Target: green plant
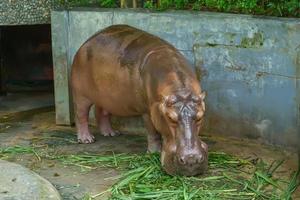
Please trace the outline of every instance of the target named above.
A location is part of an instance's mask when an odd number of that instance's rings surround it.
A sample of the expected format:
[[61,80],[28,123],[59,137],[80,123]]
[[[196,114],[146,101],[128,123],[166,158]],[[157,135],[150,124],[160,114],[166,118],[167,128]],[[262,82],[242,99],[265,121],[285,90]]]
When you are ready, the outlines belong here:
[[184,9],[188,4],[189,3],[188,0],[174,0],[174,4],[176,9]]
[[144,8],[149,9],[154,9],[154,6],[152,0],[147,0],[144,4]]
[[116,1],[114,0],[100,0],[99,3],[101,7],[108,8],[113,8],[117,7]]
[[165,10],[171,7],[172,7],[173,3],[172,0],[159,0],[159,3],[157,7],[158,10]]
[[[153,0],[148,0],[144,3],[143,7],[149,9],[163,10],[172,9],[184,9],[203,10],[224,12],[266,15],[285,17],[300,17],[300,0],[158,0],[156,4]],[[54,5],[64,7],[89,6],[97,6],[111,8],[117,7],[118,3],[116,0],[58,0],[54,0]]]
[[192,6],[192,9],[195,10],[201,10],[202,6],[201,2],[202,1],[198,0],[194,2]]

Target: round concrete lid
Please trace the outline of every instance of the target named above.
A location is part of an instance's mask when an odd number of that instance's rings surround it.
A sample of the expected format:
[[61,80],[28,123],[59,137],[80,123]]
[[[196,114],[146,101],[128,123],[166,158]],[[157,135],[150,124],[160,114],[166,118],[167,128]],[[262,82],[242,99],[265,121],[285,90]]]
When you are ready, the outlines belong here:
[[7,200],[62,200],[59,194],[53,185],[48,181],[37,174],[26,168],[20,165],[6,161],[0,160],[0,199]]

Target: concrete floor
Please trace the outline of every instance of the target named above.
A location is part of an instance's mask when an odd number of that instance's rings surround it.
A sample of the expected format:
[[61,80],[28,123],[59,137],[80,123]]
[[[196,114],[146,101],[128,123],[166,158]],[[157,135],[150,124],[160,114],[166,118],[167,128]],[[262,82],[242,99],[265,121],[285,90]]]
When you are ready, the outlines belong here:
[[5,96],[0,96],[0,117],[26,111],[43,108],[47,107],[54,106],[54,94],[51,92],[20,92],[18,93],[9,93]]
[[[26,114],[22,119],[19,115],[16,122],[11,117],[11,121],[0,122],[0,147],[6,147],[18,145],[27,146],[39,146],[46,147],[60,154],[76,154],[85,152],[92,153],[101,153],[114,151],[116,153],[138,153],[146,151],[146,139],[144,136],[130,135],[122,135],[118,137],[104,137],[98,134],[96,136],[97,142],[89,145],[77,144],[76,139],[75,129],[71,127],[55,126],[55,113],[53,111],[35,114],[30,117]],[[65,166],[60,162],[53,160],[44,160],[40,161],[33,156],[25,156],[18,155],[10,158],[8,160],[25,166],[31,169],[47,179],[59,190],[64,199],[81,199],[86,194],[95,194],[105,190],[114,183],[111,179],[105,180],[105,178],[116,176],[118,171],[111,169],[98,169],[90,171],[82,171],[80,167]],[[97,131],[93,128],[93,132]]]
[[[53,97],[49,94],[38,95],[34,97],[22,96],[22,94],[15,94],[1,99],[0,104],[0,147],[6,147],[18,145],[34,146],[45,151],[55,152],[59,154],[77,154],[85,152],[94,153],[102,153],[114,151],[116,153],[141,153],[146,152],[146,139],[145,130],[140,128],[135,130],[133,129],[118,137],[102,137],[94,127],[91,132],[95,133],[97,141],[93,144],[76,144],[76,132],[74,127],[58,126],[55,123],[55,115],[54,108],[50,109],[42,109],[53,104]],[[48,159],[39,160],[35,155],[15,155],[8,158],[9,161],[15,162],[25,166],[31,169],[50,181],[59,191],[65,200],[69,200],[82,199],[85,194],[96,194],[105,190],[111,186],[114,181],[106,178],[117,176],[120,172],[114,169],[110,169],[98,168],[94,170],[84,171],[79,167],[63,165],[60,161]],[[276,175],[286,177],[293,171],[297,169],[297,158],[295,153],[271,146],[264,145],[257,141],[253,140],[223,137],[210,133],[204,133],[204,140],[208,143],[210,151],[221,151],[245,158],[261,158],[266,162],[270,163],[274,160],[284,159],[285,161]],[[294,193],[295,199],[300,199],[300,189]],[[24,111],[30,109],[30,112]]]

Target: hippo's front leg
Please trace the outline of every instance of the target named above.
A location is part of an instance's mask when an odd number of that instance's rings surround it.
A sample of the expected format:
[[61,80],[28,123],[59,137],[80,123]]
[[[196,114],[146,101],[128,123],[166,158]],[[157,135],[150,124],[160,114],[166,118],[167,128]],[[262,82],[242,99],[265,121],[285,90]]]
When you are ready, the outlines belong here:
[[148,114],[144,114],[143,117],[145,124],[146,127],[148,131],[148,133],[147,137],[148,145],[147,151],[150,153],[159,152],[161,152],[161,145],[162,147],[161,140],[161,135],[158,133],[153,125],[149,115]]

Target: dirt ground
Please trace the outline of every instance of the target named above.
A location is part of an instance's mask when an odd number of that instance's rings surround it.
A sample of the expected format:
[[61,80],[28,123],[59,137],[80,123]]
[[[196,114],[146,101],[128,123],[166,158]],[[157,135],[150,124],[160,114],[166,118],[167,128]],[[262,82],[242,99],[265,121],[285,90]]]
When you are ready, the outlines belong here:
[[[144,153],[146,150],[146,137],[143,131],[134,131],[115,137],[105,137],[100,135],[94,127],[91,132],[95,133],[97,141],[93,144],[76,144],[76,133],[74,127],[58,126],[55,125],[55,114],[53,110],[42,110],[34,113],[6,117],[0,115],[0,147],[6,147],[18,145],[33,146],[41,148],[45,151],[52,151],[63,154],[77,154],[86,152],[99,154],[107,152],[124,153]],[[121,173],[114,169],[100,168],[89,170],[84,170],[80,167],[63,165],[61,161],[46,159],[40,159],[36,156],[32,155],[18,155],[8,158],[8,160],[21,164],[31,169],[47,179],[58,189],[64,199],[69,200],[81,199],[87,194],[97,194],[109,188],[114,182],[111,178]],[[297,170],[297,158],[295,153],[271,146],[263,145],[256,141],[246,139],[230,138],[226,138],[210,133],[204,133],[204,140],[208,143],[210,151],[221,151],[244,158],[260,158],[269,163],[275,160],[285,159],[284,164],[280,167],[276,175],[288,178],[292,171]],[[294,194],[294,199],[300,199],[300,188]]]

